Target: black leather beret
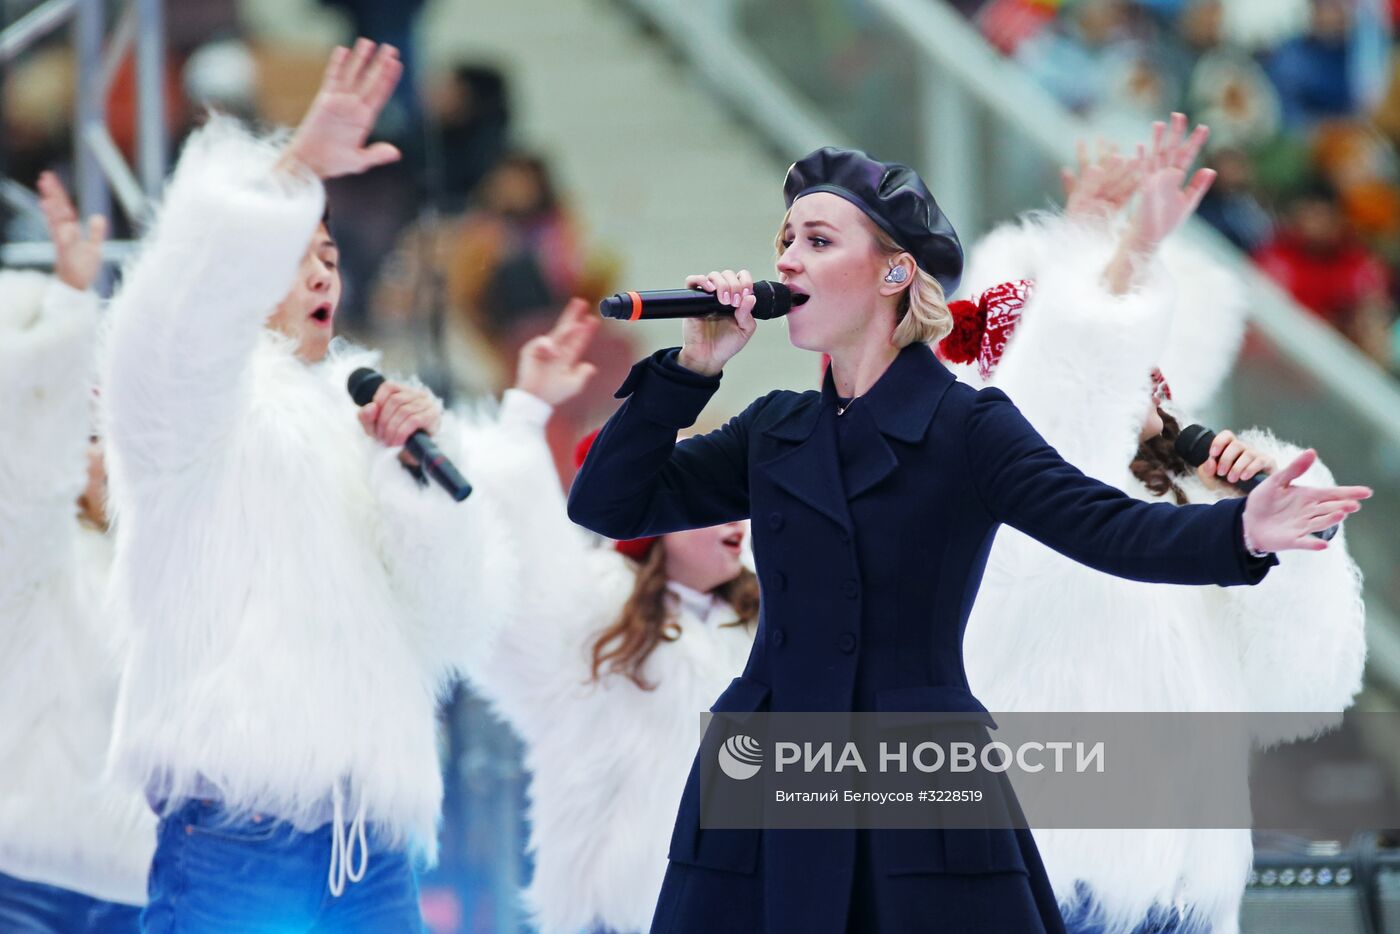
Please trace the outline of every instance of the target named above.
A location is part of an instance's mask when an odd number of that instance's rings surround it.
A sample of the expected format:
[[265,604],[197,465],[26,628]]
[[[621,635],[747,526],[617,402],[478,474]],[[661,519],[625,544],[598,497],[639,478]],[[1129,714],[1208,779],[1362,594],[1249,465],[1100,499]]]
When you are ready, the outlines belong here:
[[963,251],[956,233],[922,180],[914,170],[902,164],[879,162],[861,151],[827,147],[813,152],[790,166],[784,185],[784,199],[789,208],[799,197],[816,192],[833,193],[855,204],[901,247],[910,253],[918,266],[939,281],[948,297],[956,290],[963,270]]

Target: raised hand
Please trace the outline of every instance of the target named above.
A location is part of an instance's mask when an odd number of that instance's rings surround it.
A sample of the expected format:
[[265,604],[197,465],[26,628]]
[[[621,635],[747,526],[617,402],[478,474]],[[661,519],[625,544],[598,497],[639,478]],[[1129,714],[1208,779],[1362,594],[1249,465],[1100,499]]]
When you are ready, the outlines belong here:
[[53,172],[44,171],[37,180],[41,206],[50,237],[56,249],[55,274],[65,285],[80,291],[85,291],[92,287],[102,266],[102,248],[107,230],[107,219],[100,215],[93,215],[87,220],[86,231],[65,188]]
[[352,50],[338,46],[332,53],[317,94],[294,134],[281,163],[285,166],[302,165],[323,179],[355,174],[398,160],[401,155],[396,147],[384,142],[364,145],[379,115],[391,95],[402,72],[397,50],[388,44],[377,47],[368,39],[359,39]]
[[1065,210],[1066,215],[1077,220],[1106,221],[1117,215],[1129,202],[1141,183],[1149,164],[1145,146],[1139,145],[1135,156],[1131,159],[1120,155],[1116,147],[1107,145],[1099,139],[1096,157],[1090,160],[1087,142],[1080,140],[1077,144],[1077,170],[1062,169],[1061,176],[1067,200]]
[[1189,123],[1185,115],[1175,111],[1171,116],[1169,125],[1161,121],[1154,122],[1152,129],[1151,153],[1147,153],[1147,170],[1152,171],[1165,168],[1175,168],[1186,172],[1195,161],[1209,136],[1209,127],[1200,124],[1188,135],[1186,131]]
[[751,312],[756,304],[751,273],[746,270],[712,271],[709,275],[692,275],[686,279],[686,288],[699,288],[718,295],[720,302],[735,307],[734,315],[703,318],[686,318],[683,323],[683,345],[678,362],[687,369],[706,375],[717,375],[728,360],[742,349],[758,328]]
[[1216,177],[1214,169],[1200,169],[1186,182],[1187,174],[1209,135],[1208,127],[1199,124],[1188,136],[1186,132],[1187,120],[1183,114],[1173,113],[1169,127],[1161,122],[1154,123],[1151,151],[1145,154],[1146,170],[1139,188],[1140,199],[1127,235],[1129,247],[1140,253],[1150,254],[1193,213]]
[[1278,472],[1272,475],[1247,496],[1243,520],[1246,543],[1256,551],[1271,552],[1296,549],[1307,550],[1324,550],[1328,543],[1310,534],[1341,522],[1346,516],[1359,510],[1361,501],[1373,495],[1371,489],[1361,486],[1314,488],[1293,485],[1316,460],[1316,452],[1309,448]]
[[519,353],[516,387],[555,407],[578,395],[597,370],[593,364],[582,362],[582,356],[591,342],[601,322],[584,299],[574,297],[567,304],[552,330],[525,343]]

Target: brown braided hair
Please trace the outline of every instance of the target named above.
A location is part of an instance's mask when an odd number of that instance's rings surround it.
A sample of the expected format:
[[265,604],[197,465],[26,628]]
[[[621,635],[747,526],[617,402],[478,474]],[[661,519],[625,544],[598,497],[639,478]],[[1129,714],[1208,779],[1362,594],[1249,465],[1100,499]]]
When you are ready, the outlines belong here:
[[1174,444],[1181,431],[1181,426],[1175,418],[1159,407],[1157,410],[1164,427],[1160,434],[1140,443],[1137,453],[1130,466],[1133,475],[1145,485],[1153,495],[1164,496],[1170,493],[1178,505],[1184,505],[1189,502],[1175,479],[1191,474],[1193,470],[1175,450]]
[[[664,547],[657,541],[638,568],[635,586],[618,620],[600,633],[593,646],[591,682],[598,682],[604,674],[622,674],[641,689],[649,691],[656,687],[642,677],[641,670],[648,657],[664,641],[675,641],[681,635],[681,628],[668,609],[666,603],[668,577]],[[711,591],[729,603],[740,619],[725,626],[747,625],[758,617],[759,589],[756,576],[746,568],[732,580]]]

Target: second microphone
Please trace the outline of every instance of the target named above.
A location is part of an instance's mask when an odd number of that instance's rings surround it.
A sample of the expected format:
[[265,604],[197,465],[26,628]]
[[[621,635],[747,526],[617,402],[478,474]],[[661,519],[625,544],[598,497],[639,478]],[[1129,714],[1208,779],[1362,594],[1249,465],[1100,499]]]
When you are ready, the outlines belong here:
[[[720,302],[716,294],[696,289],[621,292],[602,300],[599,305],[600,314],[604,317],[623,320],[653,320],[732,315],[735,308]],[[808,299],[805,294],[794,294],[783,284],[771,281],[754,282],[753,291],[756,301],[752,315],[758,319],[773,319],[787,314],[792,307],[802,305]]]

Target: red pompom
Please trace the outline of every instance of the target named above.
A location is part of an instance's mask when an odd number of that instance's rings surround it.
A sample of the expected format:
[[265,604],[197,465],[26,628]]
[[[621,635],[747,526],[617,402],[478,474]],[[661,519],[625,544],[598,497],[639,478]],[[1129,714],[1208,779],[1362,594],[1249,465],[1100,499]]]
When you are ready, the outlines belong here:
[[938,346],[939,355],[949,362],[958,363],[971,363],[978,359],[986,326],[986,309],[978,304],[967,300],[950,302],[949,309],[953,317],[953,329]]

